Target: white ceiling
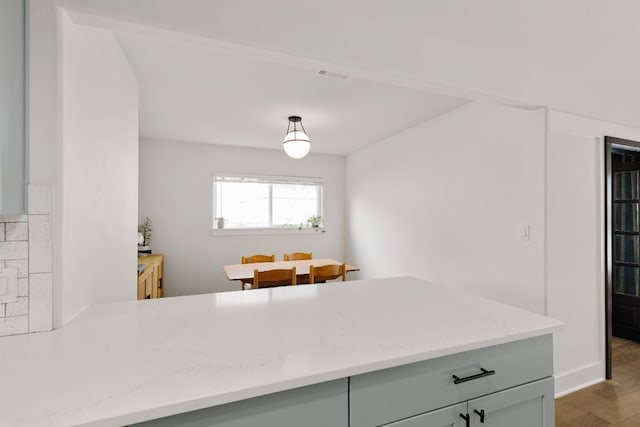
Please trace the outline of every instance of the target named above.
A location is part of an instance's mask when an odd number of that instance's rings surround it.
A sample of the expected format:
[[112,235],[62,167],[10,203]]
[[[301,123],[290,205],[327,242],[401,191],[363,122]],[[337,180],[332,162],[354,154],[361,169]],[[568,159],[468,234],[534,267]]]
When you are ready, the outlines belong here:
[[319,76],[316,69],[304,68],[259,60],[235,54],[223,53],[206,47],[135,35],[119,34],[118,38],[139,80],[140,88],[140,134],[145,139],[166,139],[265,148],[280,149],[290,115],[300,115],[311,139],[313,152],[345,154],[457,107],[465,102],[460,99],[354,78],[345,81]]
[[[323,38],[328,43],[342,42],[348,44],[349,38],[338,39],[357,28],[375,25],[382,34],[396,31],[421,37],[433,37],[455,41],[472,46],[518,54],[540,62],[557,61],[565,65],[584,65],[594,59],[623,59],[619,53],[631,54],[637,51],[640,28],[637,24],[637,18],[640,14],[640,2],[629,0],[547,0],[525,1],[501,0],[454,0],[444,1],[422,0],[272,0],[266,2],[257,0],[62,0],[63,4],[70,8],[159,27],[254,45],[288,48],[299,46],[310,38]],[[352,33],[352,39],[360,37]]]
[[[68,9],[173,31],[289,55],[357,71],[359,77],[460,96],[479,97],[485,96],[532,105],[547,105],[553,108],[640,127],[640,48],[640,26],[636,22],[640,12],[640,1],[630,0],[515,0],[268,0],[60,0]],[[312,106],[304,105],[309,109],[309,134],[314,135]],[[455,92],[453,88],[464,88],[471,93]]]

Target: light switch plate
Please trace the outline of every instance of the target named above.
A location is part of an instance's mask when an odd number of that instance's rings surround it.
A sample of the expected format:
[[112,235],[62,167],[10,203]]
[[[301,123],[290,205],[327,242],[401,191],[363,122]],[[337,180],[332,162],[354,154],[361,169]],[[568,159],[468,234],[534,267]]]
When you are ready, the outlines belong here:
[[519,225],[518,228],[518,237],[520,241],[530,241],[530,226],[528,225]]
[[0,303],[14,302],[18,302],[18,270],[15,268],[5,268],[0,270]]

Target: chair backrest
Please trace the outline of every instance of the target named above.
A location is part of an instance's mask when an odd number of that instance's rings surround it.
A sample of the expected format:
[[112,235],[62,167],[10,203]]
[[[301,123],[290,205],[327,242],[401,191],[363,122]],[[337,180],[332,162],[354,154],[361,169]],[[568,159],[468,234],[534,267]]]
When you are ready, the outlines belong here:
[[267,287],[282,286],[287,286],[289,285],[296,286],[296,268],[292,267],[291,269],[283,269],[271,270],[260,272],[258,269],[254,270],[254,276],[252,288],[255,289]]
[[296,252],[292,253],[285,253],[283,257],[284,261],[305,260],[313,259],[312,258],[312,252],[307,253],[301,252]]
[[346,263],[343,263],[339,265],[330,265],[314,267],[313,265],[310,266],[309,277],[309,281],[311,284],[316,283],[321,283],[330,280],[336,279],[341,277],[344,282],[346,279]]
[[256,263],[263,262],[275,262],[275,255],[253,255],[246,257],[242,256],[242,264]]

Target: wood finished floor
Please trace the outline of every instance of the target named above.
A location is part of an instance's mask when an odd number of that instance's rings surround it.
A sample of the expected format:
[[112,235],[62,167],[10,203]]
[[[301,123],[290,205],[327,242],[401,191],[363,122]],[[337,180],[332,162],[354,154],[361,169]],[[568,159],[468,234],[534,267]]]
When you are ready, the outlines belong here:
[[600,427],[604,426],[627,427],[640,427],[640,343],[614,338],[612,344],[613,370],[613,379],[592,386],[560,398],[556,400],[556,427]]

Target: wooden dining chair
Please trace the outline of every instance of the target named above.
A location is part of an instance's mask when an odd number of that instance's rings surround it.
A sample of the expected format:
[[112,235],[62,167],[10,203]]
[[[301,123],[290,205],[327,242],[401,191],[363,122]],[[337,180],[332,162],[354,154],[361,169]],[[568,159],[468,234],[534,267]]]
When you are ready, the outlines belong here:
[[292,253],[285,253],[283,257],[284,262],[285,261],[304,260],[308,260],[312,259],[312,252],[307,253],[301,252],[294,252]]
[[[283,256],[283,260],[286,261],[307,260],[311,260],[313,256],[311,252],[307,253],[303,252],[294,252],[292,253],[285,253]],[[301,274],[297,280],[297,284],[309,284],[309,276],[306,274]]]
[[342,281],[346,281],[346,262],[341,264],[329,265],[315,267],[312,265],[310,266],[309,275],[309,283],[323,283],[329,280],[337,279],[341,277]]
[[[244,256],[241,257],[241,264],[247,264],[263,262],[275,262],[275,255],[263,255],[257,254],[259,255],[254,255],[246,257]],[[247,280],[242,282],[242,290],[248,289],[252,289],[252,280]]]
[[254,255],[246,257],[242,256],[241,261],[242,264],[246,264],[264,262],[275,262],[275,255]]
[[255,268],[254,275],[252,289],[281,286],[296,286],[296,268],[292,267],[291,269],[284,269],[270,270],[261,272]]

